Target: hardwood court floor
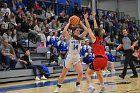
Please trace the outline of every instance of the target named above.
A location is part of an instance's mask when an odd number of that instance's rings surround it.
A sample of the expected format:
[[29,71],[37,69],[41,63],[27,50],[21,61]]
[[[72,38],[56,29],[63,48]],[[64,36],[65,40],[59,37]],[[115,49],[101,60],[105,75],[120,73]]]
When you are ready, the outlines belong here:
[[[43,81],[38,81],[38,82],[33,80],[29,81],[17,82],[14,83],[0,84],[0,93],[53,93],[54,88],[55,89],[57,83],[57,79],[59,78],[53,78]],[[117,76],[120,74],[120,71],[117,71],[116,74],[107,74],[103,76],[105,77],[106,91],[101,93],[139,93],[140,93],[140,69],[138,69],[139,74],[139,78],[131,79],[130,76],[132,72],[131,70],[127,72],[129,73],[126,77],[125,79],[121,79]],[[74,92],[75,88],[75,86],[76,76],[70,76],[65,79],[65,83],[62,88],[60,92],[61,93],[76,93],[78,92]],[[98,81],[96,77],[93,77],[94,87],[95,85],[96,90],[97,91],[93,93],[100,93],[100,87],[98,83]],[[87,83],[86,85],[85,77],[84,77],[81,83],[81,86],[82,92],[79,93],[86,93]]]

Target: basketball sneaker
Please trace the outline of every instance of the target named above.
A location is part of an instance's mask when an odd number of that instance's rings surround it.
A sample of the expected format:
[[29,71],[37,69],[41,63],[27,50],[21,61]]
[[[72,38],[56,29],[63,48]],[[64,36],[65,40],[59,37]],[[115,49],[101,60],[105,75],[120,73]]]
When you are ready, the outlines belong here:
[[81,90],[80,86],[76,86],[76,92],[81,92]]
[[106,69],[106,74],[109,74],[111,72],[107,70]]
[[39,81],[40,79],[37,75],[35,78],[36,81]]
[[101,87],[100,93],[104,93],[105,89],[105,86],[103,84]]
[[47,78],[43,75],[41,78],[41,80],[47,80]]
[[54,90],[54,93],[59,93],[60,92],[60,88],[59,87],[55,87],[57,88]]
[[88,87],[88,88],[86,93],[93,93],[95,90],[96,89],[92,86]]

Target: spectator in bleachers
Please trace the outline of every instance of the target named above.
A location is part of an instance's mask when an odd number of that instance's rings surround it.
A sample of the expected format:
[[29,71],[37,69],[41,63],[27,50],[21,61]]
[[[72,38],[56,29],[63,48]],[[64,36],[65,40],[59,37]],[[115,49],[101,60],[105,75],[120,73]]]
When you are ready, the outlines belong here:
[[12,44],[11,46],[8,42],[8,39],[3,38],[2,47],[2,51],[1,51],[3,59],[4,62],[7,66],[6,70],[11,70],[15,69],[16,63],[17,65],[16,55],[14,50],[12,46]]
[[48,12],[47,11],[46,16],[48,23],[52,22],[51,21],[52,16],[50,12]]
[[8,8],[7,3],[4,3],[4,7],[2,8],[1,9],[2,15],[4,16],[7,11],[8,15],[12,14],[11,13],[11,10]]
[[81,59],[83,59],[83,57],[87,51],[85,46],[85,42],[84,39],[81,43],[80,54]]
[[42,9],[36,0],[33,7],[34,11],[34,13],[39,15],[40,13],[41,15],[41,11]]
[[60,23],[64,23],[66,21],[65,17],[65,13],[66,12],[62,11],[59,16],[58,19],[59,22],[60,20]]
[[53,19],[52,20],[48,25],[49,29],[51,29],[55,30],[56,28],[56,21],[57,20]]
[[3,21],[6,23],[10,22],[10,17],[8,13],[7,11],[3,17]]
[[19,6],[17,10],[17,13],[21,14],[23,16],[25,14],[23,9],[22,6]]
[[106,45],[107,46],[109,46],[110,51],[113,47],[114,42],[111,41],[111,38],[109,33],[107,37],[105,37],[104,41],[105,39]]
[[46,39],[49,35],[49,31],[48,27],[45,27],[45,29],[44,33],[46,37]]
[[52,63],[57,63],[58,66],[58,61],[59,53],[57,48],[52,46],[50,48],[51,55],[50,60],[49,66],[51,62]]
[[58,33],[59,32],[55,31],[53,37],[52,36],[53,39],[52,46],[57,48],[57,44],[59,40]]
[[46,37],[44,33],[45,29],[45,27],[42,27],[41,30],[38,31],[38,35],[40,36],[41,41],[38,47],[46,47]]
[[17,13],[16,18],[16,20],[17,26],[21,26],[21,25],[23,21],[23,19],[26,20],[24,19],[28,19],[23,17],[22,19],[22,15],[19,13]]
[[6,31],[7,28],[5,22],[1,22],[0,25],[0,35],[3,36],[3,35]]
[[37,32],[41,30],[41,27],[39,25],[39,21],[37,19],[34,23],[34,28],[35,32]]
[[33,61],[31,59],[30,55],[30,51],[28,50],[26,50],[24,54],[24,56],[23,56],[18,60],[24,64],[25,68],[30,69],[32,69],[35,77],[35,80],[40,80],[39,76],[37,74],[37,70],[39,70],[40,74],[42,80],[46,80],[47,79],[44,75],[44,72],[42,68],[38,65],[33,65]]
[[27,10],[31,12],[31,8],[32,9],[34,4],[34,0],[28,0],[27,6]]
[[91,49],[91,46],[89,44],[89,39],[86,39],[85,42],[85,46],[84,47],[86,48],[86,52],[88,52],[88,49]]
[[10,22],[14,24],[16,26],[17,25],[16,22],[15,16],[13,12],[11,12],[10,18]]
[[13,47],[15,51],[16,54],[17,52],[17,33],[16,29],[11,29],[12,34],[11,35],[11,44]]
[[56,19],[52,19],[52,20],[48,25],[49,29],[52,29],[57,30],[61,28],[61,24],[60,21],[59,21]]
[[53,42],[53,37],[52,39],[53,35],[53,33],[52,30],[49,34],[49,36],[47,38],[47,44],[45,45],[50,46],[51,46]]
[[[26,20],[29,20],[27,21],[28,27],[28,32],[31,30],[29,29],[33,30],[34,28],[33,19],[34,18],[30,17]],[[41,28],[41,27],[40,26],[40,28]]]
[[3,33],[3,38],[7,39],[9,43],[12,43],[12,32],[9,28],[6,33],[5,31],[4,35]]
[[114,39],[114,46],[115,48],[118,47],[119,43],[119,36],[117,34]]
[[61,35],[60,38],[60,39],[57,44],[57,45],[61,58],[64,59],[66,54],[68,50],[67,41],[66,43],[66,38],[65,37]]
[[110,54],[110,50],[108,46],[106,46],[105,49],[107,51],[105,51],[108,58],[108,62],[107,66],[104,70],[103,72],[106,73],[110,73],[110,70],[109,72],[108,67],[111,67],[111,72],[114,73],[115,73],[115,68],[114,64],[115,60],[114,56],[113,56],[111,52]]
[[92,53],[92,49],[90,48],[88,48],[88,52],[86,53],[85,54],[83,58],[83,62],[87,64],[91,64],[89,63],[93,62],[94,58],[94,53]]
[[44,22],[43,22],[45,27],[48,27],[48,20],[46,19],[45,18]]
[[25,10],[26,8],[25,4],[21,1],[23,0],[17,0],[16,5],[16,9],[18,9],[20,7]]
[[86,53],[88,53],[88,49],[91,49],[90,45],[89,47],[89,43],[88,38],[87,40],[83,40],[81,43],[80,54],[81,60],[83,63],[83,59]]

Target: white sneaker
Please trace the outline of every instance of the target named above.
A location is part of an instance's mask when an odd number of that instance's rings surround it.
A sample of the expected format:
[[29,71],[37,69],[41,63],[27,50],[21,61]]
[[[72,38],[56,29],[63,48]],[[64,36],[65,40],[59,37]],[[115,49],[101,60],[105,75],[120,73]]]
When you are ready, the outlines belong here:
[[83,62],[82,62],[82,64],[87,64]]
[[54,93],[59,93],[60,92],[60,88],[59,87],[55,87],[57,88],[54,90]]
[[80,86],[76,86],[76,92],[81,92],[81,90]]
[[106,70],[106,73],[110,73],[110,71]]
[[101,88],[100,92],[104,92],[105,90],[105,86],[101,86]]
[[88,87],[87,92],[85,93],[93,93],[95,90],[95,88],[93,87]]
[[41,78],[41,80],[47,80],[47,78],[43,75]]
[[37,76],[36,75],[35,80],[39,81],[41,79]]
[[117,72],[115,70],[115,69],[110,71],[113,73]]

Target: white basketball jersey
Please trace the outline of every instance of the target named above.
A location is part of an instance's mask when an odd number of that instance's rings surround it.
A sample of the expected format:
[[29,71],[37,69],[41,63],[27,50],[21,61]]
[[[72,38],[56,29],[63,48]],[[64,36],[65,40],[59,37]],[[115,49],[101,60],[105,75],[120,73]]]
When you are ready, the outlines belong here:
[[72,53],[77,54],[75,53],[79,54],[81,46],[81,42],[82,41],[71,38],[69,41],[69,49],[68,53]]

